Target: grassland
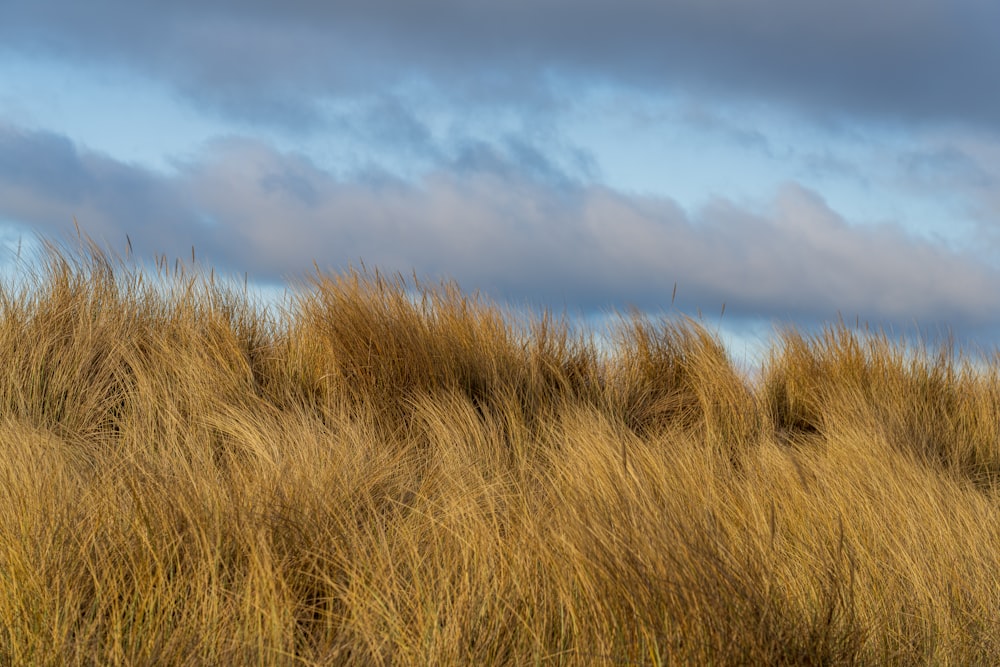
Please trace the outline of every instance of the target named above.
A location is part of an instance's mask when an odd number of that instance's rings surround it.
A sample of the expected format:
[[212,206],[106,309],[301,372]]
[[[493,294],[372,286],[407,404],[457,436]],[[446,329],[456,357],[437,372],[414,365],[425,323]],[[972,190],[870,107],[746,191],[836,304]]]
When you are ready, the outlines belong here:
[[195,269],[161,264],[151,275],[87,242],[76,250],[50,244],[42,269],[3,290],[0,306],[0,665],[278,664],[539,664],[1000,664],[1000,364],[973,365],[952,350],[912,350],[884,336],[833,325],[820,335],[785,332],[752,382],[736,370],[717,336],[694,320],[623,317],[612,344],[601,348],[554,316],[518,324],[499,307],[448,284],[425,285],[368,271],[310,277],[284,311],[266,310],[235,286]]

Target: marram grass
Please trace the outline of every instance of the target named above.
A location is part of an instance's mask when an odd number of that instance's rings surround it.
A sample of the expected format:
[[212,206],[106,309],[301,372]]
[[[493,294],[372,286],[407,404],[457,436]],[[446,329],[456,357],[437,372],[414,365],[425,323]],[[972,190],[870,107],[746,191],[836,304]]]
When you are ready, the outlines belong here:
[[787,331],[752,382],[735,370],[718,338],[694,320],[624,317],[614,343],[600,348],[552,316],[517,325],[500,308],[447,284],[430,286],[368,271],[313,276],[284,311],[266,310],[237,289],[189,268],[150,276],[90,244],[71,252],[50,244],[44,269],[0,295],[0,635],[0,665],[319,665],[1000,664],[1000,365],[972,365],[956,353],[916,353],[884,337],[833,326],[817,337]]

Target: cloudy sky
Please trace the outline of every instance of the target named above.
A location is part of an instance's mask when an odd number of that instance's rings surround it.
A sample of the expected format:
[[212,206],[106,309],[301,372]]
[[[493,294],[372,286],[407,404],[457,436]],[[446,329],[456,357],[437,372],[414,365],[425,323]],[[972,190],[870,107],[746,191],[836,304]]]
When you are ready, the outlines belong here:
[[8,238],[65,235],[77,220],[89,235],[121,249],[127,233],[140,255],[190,256],[191,246],[216,269],[271,284],[309,273],[314,263],[331,270],[359,264],[453,279],[494,297],[586,316],[632,306],[655,313],[669,309],[675,283],[677,309],[717,321],[724,302],[727,336],[771,331],[773,321],[813,325],[840,317],[903,329],[915,324],[990,344],[1000,330],[1000,68],[1000,5],[992,0],[504,0],[277,0],[140,2],[135,0],[17,0],[0,5],[0,223]]

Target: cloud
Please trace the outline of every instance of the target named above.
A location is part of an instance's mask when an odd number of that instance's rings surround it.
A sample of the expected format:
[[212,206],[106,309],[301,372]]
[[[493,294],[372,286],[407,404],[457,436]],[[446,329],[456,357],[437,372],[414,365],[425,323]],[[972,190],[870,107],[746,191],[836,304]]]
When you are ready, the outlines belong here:
[[921,147],[901,154],[898,158],[899,164],[906,180],[914,187],[920,189],[931,188],[935,190],[943,190],[957,187],[976,189],[995,188],[997,183],[997,174],[991,174],[989,168],[955,145],[939,145],[931,147]]
[[680,122],[693,130],[701,133],[717,135],[731,145],[748,150],[754,150],[773,157],[773,150],[767,137],[757,129],[741,122],[725,117],[713,109],[689,101],[678,114]]
[[404,100],[399,97],[382,93],[363,105],[353,113],[341,115],[343,127],[368,145],[374,144],[389,148],[399,153],[436,157],[439,152],[432,130],[420,117],[418,113],[408,108]]
[[550,86],[552,77],[566,77],[578,85],[611,83],[661,93],[682,89],[719,96],[768,97],[813,114],[859,113],[913,121],[960,121],[996,128],[1000,114],[1000,89],[993,84],[1000,48],[994,29],[1000,22],[1000,6],[979,0],[845,0],[835,3],[804,3],[799,0],[675,0],[664,4],[638,0],[531,0],[485,3],[444,0],[414,4],[385,0],[343,0],[284,3],[274,0],[247,2],[182,0],[154,4],[104,0],[82,4],[65,0],[47,0],[4,7],[0,28],[0,49],[129,67],[170,83],[195,103],[234,117],[298,126],[321,122],[323,99],[367,95],[417,81],[458,104],[539,106],[559,103]]
[[1000,147],[1000,135],[988,132],[961,131],[954,129],[921,137],[907,150],[894,152],[889,160],[884,160],[893,185],[912,198],[921,197],[939,204],[944,203],[950,215],[946,222],[951,231],[962,231],[963,242],[989,261],[996,263],[1000,246]]
[[[565,179],[562,187],[552,187],[545,174],[503,167],[504,153],[491,156],[498,163],[477,169],[450,169],[444,165],[414,180],[332,174],[301,154],[279,151],[260,141],[235,138],[218,141],[174,173],[161,173],[119,162],[81,148],[54,134],[1,128],[0,195],[0,217],[20,220],[50,234],[68,227],[73,215],[96,237],[120,246],[127,232],[139,253],[185,256],[192,245],[216,267],[265,279],[300,276],[316,263],[333,271],[360,262],[390,270],[456,278],[466,289],[481,289],[495,297],[587,312],[630,304],[653,310],[668,307],[674,283],[678,284],[678,306],[714,312],[726,302],[728,318],[773,318],[823,321],[838,316],[901,324],[946,322],[957,330],[1000,326],[1000,272],[980,261],[911,236],[898,225],[851,225],[813,191],[789,182],[767,203],[753,208],[720,198],[696,212],[686,210],[668,198],[635,196],[587,182]],[[30,168],[18,169],[21,155]]]
[[832,178],[857,183],[866,187],[870,182],[870,176],[866,174],[864,169],[857,163],[840,156],[827,147],[820,151],[807,151],[797,156],[801,164],[801,173],[813,178]]
[[80,149],[65,136],[46,131],[26,131],[0,124],[0,217],[28,223],[44,234],[57,234],[71,227],[74,216],[86,225],[92,235],[109,241],[123,239],[126,232],[135,228],[143,229],[150,242],[164,251],[173,251],[179,247],[174,240],[175,236],[192,237],[199,226],[197,217],[181,200],[175,184],[161,174],[121,162],[94,152]]

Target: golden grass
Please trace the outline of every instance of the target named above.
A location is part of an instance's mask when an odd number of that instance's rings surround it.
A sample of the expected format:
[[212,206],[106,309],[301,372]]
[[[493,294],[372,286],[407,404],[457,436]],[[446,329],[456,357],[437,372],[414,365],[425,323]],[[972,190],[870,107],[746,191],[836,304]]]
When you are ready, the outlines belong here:
[[0,300],[0,576],[0,664],[74,665],[209,664],[999,664],[1000,655],[1000,364],[975,366],[956,353],[908,349],[884,336],[833,326],[816,337],[786,331],[753,383],[735,370],[718,338],[694,320],[623,317],[615,342],[603,350],[550,315],[521,326],[490,303],[447,284],[429,286],[365,270],[305,280],[287,311],[266,311],[237,288],[183,266],[151,276],[87,243],[73,251],[49,243],[45,267],[22,288],[5,287]]

